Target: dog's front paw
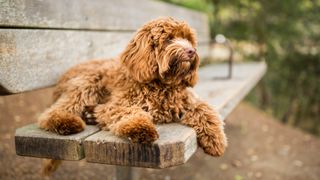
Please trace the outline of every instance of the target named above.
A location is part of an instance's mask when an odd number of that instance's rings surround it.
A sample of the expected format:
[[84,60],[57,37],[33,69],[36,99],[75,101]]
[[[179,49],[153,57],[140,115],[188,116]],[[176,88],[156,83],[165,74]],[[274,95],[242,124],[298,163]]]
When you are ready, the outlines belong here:
[[159,136],[155,128],[147,126],[141,126],[137,128],[133,128],[128,131],[128,137],[127,135],[128,140],[134,143],[137,143],[148,144],[153,142],[159,138]]
[[199,103],[196,107],[192,113],[188,114],[185,119],[182,123],[183,123],[192,127],[196,130],[198,141],[199,146],[203,148],[204,152],[210,155],[215,156],[219,156],[223,155],[227,146],[227,140],[226,136],[224,132],[224,123],[220,118],[219,114],[206,103]]
[[219,117],[220,116],[216,116],[216,120],[215,118],[211,118],[211,120],[215,119],[215,121],[210,121],[213,122],[208,124],[210,124],[208,127],[206,135],[204,136],[200,142],[203,146],[204,152],[210,155],[215,156],[219,156],[223,155],[227,146],[227,140],[226,136],[224,132],[224,126],[223,128],[224,122],[223,124]]
[[203,148],[204,152],[212,156],[222,156],[224,153],[227,146],[227,140],[226,136],[224,132],[224,128],[223,126],[224,124],[219,117],[219,115],[213,115],[215,114],[207,110],[206,118],[206,122],[207,122],[205,126],[201,126],[205,129],[204,130],[203,132],[198,134],[198,139],[199,145]]
[[158,133],[157,133],[155,125],[147,118],[143,117],[136,117],[138,118],[131,119],[124,123],[120,123],[118,127],[117,126],[116,134],[126,138],[130,141],[134,143],[141,143],[146,144],[151,143],[158,139],[159,137]]
[[94,110],[96,106],[92,105],[93,106],[85,106],[84,110],[81,117],[85,122],[86,124],[91,125],[96,125],[97,123],[96,118],[94,114]]
[[210,155],[215,156],[219,156],[223,155],[227,146],[227,140],[225,135],[223,131],[220,132],[215,134],[211,136],[206,135],[198,138],[200,146],[203,148],[204,152]]

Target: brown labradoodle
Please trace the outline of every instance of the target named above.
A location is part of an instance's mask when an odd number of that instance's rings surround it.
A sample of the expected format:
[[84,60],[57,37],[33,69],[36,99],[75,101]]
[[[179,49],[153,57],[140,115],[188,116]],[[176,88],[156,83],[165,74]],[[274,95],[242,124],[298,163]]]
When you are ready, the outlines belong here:
[[63,135],[75,133],[83,131],[86,123],[97,122],[102,129],[109,130],[117,135],[138,143],[151,143],[159,138],[155,125],[157,123],[163,123],[178,122],[191,127],[196,131],[199,145],[208,154],[215,156],[223,155],[227,143],[223,128],[223,123],[219,118],[219,114],[206,103],[196,98],[188,88],[194,86],[197,81],[199,62],[199,58],[196,51],[196,39],[195,34],[185,22],[177,21],[171,18],[160,18],[149,22],[139,29],[136,34],[118,58],[107,60],[91,61],[80,64],[72,68],[61,77],[54,92],[55,103],[39,117],[39,124],[41,128]]

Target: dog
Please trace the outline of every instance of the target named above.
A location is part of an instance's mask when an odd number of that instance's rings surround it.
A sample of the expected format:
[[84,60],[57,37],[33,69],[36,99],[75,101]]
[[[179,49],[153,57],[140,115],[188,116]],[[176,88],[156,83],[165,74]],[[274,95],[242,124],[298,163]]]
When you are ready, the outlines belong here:
[[199,146],[208,154],[214,156],[222,156],[228,143],[223,129],[224,123],[219,118],[219,114],[205,102],[196,97],[190,90],[196,84],[198,77],[198,70],[200,62],[196,49],[196,35],[187,23],[167,17],[153,20],[147,23],[140,28],[119,57],[114,59],[89,61],[78,65],[67,71],[59,80],[53,95],[55,103],[39,116],[38,123],[40,128],[63,135],[73,134],[84,130],[86,123],[96,123],[104,130],[110,131],[116,135],[127,139],[133,143],[151,143],[159,138],[155,124],[177,122],[192,127],[196,133]]

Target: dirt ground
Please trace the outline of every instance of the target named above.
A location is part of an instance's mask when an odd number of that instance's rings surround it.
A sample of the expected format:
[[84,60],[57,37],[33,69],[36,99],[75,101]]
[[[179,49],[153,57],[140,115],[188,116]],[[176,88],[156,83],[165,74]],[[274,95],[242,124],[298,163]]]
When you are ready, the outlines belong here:
[[[166,180],[181,179],[185,180],[192,179],[206,180],[213,179],[239,180],[246,179],[283,179],[320,180],[320,139],[312,136],[290,127],[283,126],[274,120],[269,116],[246,103],[241,103],[226,120],[226,131],[229,141],[229,146],[224,156],[219,158],[214,158],[206,155],[199,149],[195,155],[185,164],[180,166],[161,170],[157,169],[134,168],[133,179],[162,179]],[[15,129],[30,123],[36,122],[36,117],[44,108],[50,104],[51,98],[51,89],[47,89],[19,95],[0,97],[0,180],[23,179],[45,179],[39,174],[42,164],[42,160],[37,158],[22,157],[15,155],[14,138]],[[115,171],[115,166],[87,163],[83,161],[64,162],[62,165],[52,177],[47,179],[71,180],[75,179],[79,180],[86,179],[114,179]]]

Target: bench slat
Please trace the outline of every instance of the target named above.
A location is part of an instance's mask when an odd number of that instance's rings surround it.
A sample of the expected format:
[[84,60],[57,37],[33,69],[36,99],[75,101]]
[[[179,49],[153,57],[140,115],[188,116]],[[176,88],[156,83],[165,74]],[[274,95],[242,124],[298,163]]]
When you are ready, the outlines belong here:
[[99,128],[95,126],[87,126],[84,131],[76,134],[65,136],[61,136],[54,133],[42,130],[35,124],[31,124],[21,128],[17,129],[15,135],[15,139],[16,155],[27,156],[46,158],[58,159],[67,160],[80,160],[84,158],[84,152],[82,143],[84,139],[95,132],[99,131]]
[[147,145],[128,143],[128,141],[118,137],[106,131],[101,131],[85,139],[84,144],[86,157],[86,161],[90,162],[111,164],[118,165],[134,166],[154,168],[164,168],[185,163],[197,149],[197,141],[195,132],[191,128],[175,123],[170,124],[158,125],[157,128],[160,138],[151,145]]
[[199,73],[200,80],[199,78],[200,83],[194,88],[196,93],[200,95],[201,99],[205,100],[210,104],[218,109],[221,116],[222,116],[223,120],[248,93],[259,81],[263,76],[267,69],[266,62],[247,62],[245,63],[239,63],[234,65],[233,71],[233,75],[232,79],[226,79],[222,78],[227,76],[228,68],[227,64],[220,64],[208,66],[201,69]]
[[101,0],[57,0],[53,1],[15,0],[5,0],[0,3],[1,6],[0,11],[0,27],[14,27],[68,29],[95,30],[134,31],[146,22],[160,16],[169,16],[186,21],[201,34],[205,37],[209,37],[209,32],[208,21],[206,15],[202,13],[163,2],[147,0],[107,0],[109,1]]
[[97,32],[75,31],[41,30],[26,30],[4,29],[0,29],[0,42],[4,44],[4,47],[1,47],[0,62],[0,85],[9,93],[17,93],[49,86],[54,84],[61,75],[64,72],[72,66],[89,59],[96,58],[113,57],[120,53],[125,47],[132,35],[132,33],[123,33],[111,32],[105,33]]
[[[117,56],[125,47],[133,35],[131,32],[101,32],[45,30],[27,30],[5,29],[0,29],[0,41],[2,45],[0,51],[0,94],[6,94],[23,92],[50,86],[56,83],[57,78],[64,72],[72,66],[89,59],[97,59]],[[204,57],[209,53],[208,44],[201,44],[199,47],[200,56]]]

